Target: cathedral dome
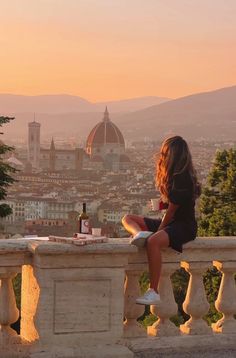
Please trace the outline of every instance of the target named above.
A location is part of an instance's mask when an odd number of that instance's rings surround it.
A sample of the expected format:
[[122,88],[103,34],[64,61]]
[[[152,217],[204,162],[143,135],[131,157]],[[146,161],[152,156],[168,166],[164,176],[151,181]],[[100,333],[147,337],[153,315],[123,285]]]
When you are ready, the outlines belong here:
[[86,148],[87,154],[91,154],[93,148],[96,147],[101,147],[107,144],[112,144],[119,145],[124,147],[125,145],[124,139],[122,134],[116,125],[110,120],[109,115],[107,108],[105,109],[103,120],[96,125],[92,130],[89,135],[87,139]]

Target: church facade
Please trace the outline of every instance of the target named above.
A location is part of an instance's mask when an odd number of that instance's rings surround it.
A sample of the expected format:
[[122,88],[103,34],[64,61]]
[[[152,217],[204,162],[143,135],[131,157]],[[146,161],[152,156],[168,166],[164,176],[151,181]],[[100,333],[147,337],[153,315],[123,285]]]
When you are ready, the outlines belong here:
[[81,148],[76,148],[71,150],[69,149],[56,149],[53,138],[49,149],[41,148],[40,153],[40,168],[47,171],[48,170],[53,172],[56,171],[74,170],[78,172],[83,169],[83,162],[84,150]]
[[84,169],[90,169],[116,171],[124,170],[128,168],[130,164],[130,160],[125,153],[125,143],[123,135],[115,124],[110,120],[108,111],[106,107],[103,119],[92,129],[87,139],[85,148],[65,149],[57,149],[52,138],[50,149],[42,148],[40,144],[40,123],[34,122],[29,123],[28,128],[28,160],[34,170],[53,171],[62,171],[71,170],[79,172]]
[[28,124],[28,161],[31,165],[33,169],[37,171],[41,170],[46,171],[59,171],[70,170],[81,171],[83,164],[83,160],[84,150],[81,148],[76,148],[71,150],[65,149],[56,149],[55,147],[54,140],[52,139],[50,148],[46,149],[41,147],[40,142],[40,123],[34,121]]

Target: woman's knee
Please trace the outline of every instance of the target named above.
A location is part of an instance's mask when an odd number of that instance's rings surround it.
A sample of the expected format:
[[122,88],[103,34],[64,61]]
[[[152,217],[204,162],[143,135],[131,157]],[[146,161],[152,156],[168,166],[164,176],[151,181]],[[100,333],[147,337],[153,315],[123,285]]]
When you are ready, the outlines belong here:
[[154,247],[160,246],[159,243],[159,237],[158,233],[156,233],[152,235],[147,239],[147,246],[149,247],[151,247],[156,246]]
[[122,219],[122,223],[124,222],[128,222],[132,221],[135,222],[139,221],[140,217],[136,216],[138,215],[129,214],[125,214],[123,218]]
[[128,222],[129,221],[130,221],[132,215],[128,214],[125,214],[123,218],[122,217],[122,222],[123,224]]
[[122,219],[122,223],[125,227],[125,225],[129,225],[133,223],[137,224],[140,228],[140,230],[147,230],[147,228],[143,217],[141,216],[136,215],[132,214],[126,214]]
[[147,241],[147,246],[149,247],[153,247],[153,246],[161,248],[165,248],[169,246],[169,238],[167,233],[162,231],[160,231],[150,236]]

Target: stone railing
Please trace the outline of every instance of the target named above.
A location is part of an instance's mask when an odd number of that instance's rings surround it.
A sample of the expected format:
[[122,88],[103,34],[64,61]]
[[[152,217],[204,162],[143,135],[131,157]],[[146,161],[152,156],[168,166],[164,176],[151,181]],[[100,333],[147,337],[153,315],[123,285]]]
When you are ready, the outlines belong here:
[[[78,247],[72,245],[21,239],[20,240],[0,240],[0,277],[1,281],[0,294],[0,358],[24,357],[37,358],[87,358],[134,357],[135,353],[143,350],[160,349],[163,341],[163,347],[177,346],[188,349],[192,345],[211,345],[235,342],[236,336],[236,321],[234,317],[236,310],[236,287],[234,277],[236,270],[236,237],[222,237],[220,238],[199,238],[185,245],[184,252],[179,254],[170,249],[163,250],[163,261],[162,274],[159,286],[161,301],[160,305],[151,307],[151,312],[158,317],[157,321],[145,330],[136,320],[144,313],[144,307],[135,304],[135,298],[140,295],[139,279],[142,272],[147,271],[147,262],[145,250],[130,246],[128,239],[110,239],[108,243]],[[222,318],[211,327],[202,319],[209,309],[202,278],[205,271],[214,266],[222,273],[222,277],[218,297],[215,303],[216,309],[223,314]],[[177,313],[177,305],[174,299],[170,276],[181,266],[190,274],[187,293],[183,306],[184,311],[190,316],[189,320],[178,328],[169,319]],[[12,279],[18,272],[22,272],[21,313],[16,307]],[[20,336],[10,327],[21,314]]]

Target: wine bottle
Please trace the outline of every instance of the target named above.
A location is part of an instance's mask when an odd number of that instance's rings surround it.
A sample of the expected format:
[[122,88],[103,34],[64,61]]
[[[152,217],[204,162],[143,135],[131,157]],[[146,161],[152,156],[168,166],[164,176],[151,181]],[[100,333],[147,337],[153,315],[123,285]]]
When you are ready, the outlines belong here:
[[83,234],[88,234],[89,232],[89,216],[87,215],[86,208],[86,203],[83,203],[83,210],[79,217],[79,232]]

